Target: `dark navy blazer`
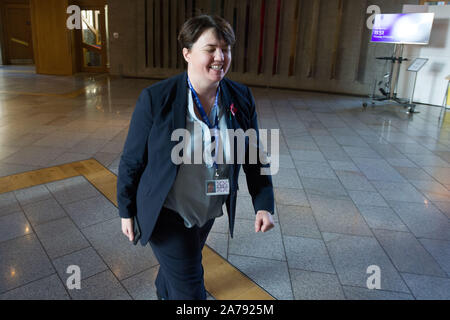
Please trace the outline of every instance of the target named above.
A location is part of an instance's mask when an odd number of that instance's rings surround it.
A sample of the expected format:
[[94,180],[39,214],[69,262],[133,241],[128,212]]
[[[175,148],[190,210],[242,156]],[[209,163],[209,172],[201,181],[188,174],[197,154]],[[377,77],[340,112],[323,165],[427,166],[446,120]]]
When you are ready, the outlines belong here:
[[[162,207],[169,192],[175,180],[179,166],[173,163],[171,159],[172,148],[180,141],[171,141],[172,132],[176,129],[186,128],[187,105],[188,101],[187,72],[183,73],[157,83],[144,89],[139,97],[130,124],[128,134],[119,166],[117,189],[117,197],[120,217],[127,218],[137,216],[141,230],[141,244],[145,246],[150,238]],[[255,103],[249,88],[225,78],[220,83],[223,105],[227,111],[226,117],[228,129],[241,129],[246,130],[252,128],[258,131]],[[274,199],[271,175],[260,175],[260,170],[263,166],[258,159],[258,164],[243,164],[249,191],[255,211],[266,210],[273,214],[274,210]],[[240,165],[237,161],[236,143],[234,143],[235,153],[235,161],[230,170],[230,194],[225,202],[228,214],[230,234],[233,234]],[[232,114],[229,108],[233,103],[236,109]],[[248,150],[248,139],[246,139],[246,150]]]

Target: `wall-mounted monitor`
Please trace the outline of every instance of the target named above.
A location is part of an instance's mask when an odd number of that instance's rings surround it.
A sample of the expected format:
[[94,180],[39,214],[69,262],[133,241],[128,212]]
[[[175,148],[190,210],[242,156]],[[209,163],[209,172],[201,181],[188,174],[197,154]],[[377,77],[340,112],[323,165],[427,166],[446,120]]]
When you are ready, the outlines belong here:
[[406,13],[402,14],[379,14],[375,15],[374,26],[373,26],[371,42],[378,43],[416,44],[427,45],[429,41],[434,17],[434,13]]

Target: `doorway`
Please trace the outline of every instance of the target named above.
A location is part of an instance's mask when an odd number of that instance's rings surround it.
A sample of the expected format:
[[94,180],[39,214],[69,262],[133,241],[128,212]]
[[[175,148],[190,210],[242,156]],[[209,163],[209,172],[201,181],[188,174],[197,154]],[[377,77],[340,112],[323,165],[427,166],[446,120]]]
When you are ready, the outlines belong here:
[[5,4],[3,17],[4,21],[4,33],[5,39],[4,43],[5,47],[4,54],[5,52],[4,63],[7,64],[34,64],[31,26],[30,11],[29,5],[25,4]]
[[77,30],[76,34],[78,69],[84,72],[108,72],[109,68],[108,42],[107,6],[80,6],[81,12],[81,30]]

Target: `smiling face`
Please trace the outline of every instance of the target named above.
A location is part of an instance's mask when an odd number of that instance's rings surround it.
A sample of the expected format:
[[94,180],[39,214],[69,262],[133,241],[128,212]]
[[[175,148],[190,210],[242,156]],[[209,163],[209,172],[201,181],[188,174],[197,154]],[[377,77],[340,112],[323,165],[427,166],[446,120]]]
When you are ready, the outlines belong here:
[[203,87],[209,87],[213,85],[217,85],[223,78],[228,71],[231,61],[231,46],[224,41],[218,39],[214,29],[211,28],[204,31],[202,34],[194,44],[190,50],[186,48],[183,49],[183,55],[188,64],[188,70],[189,76]]

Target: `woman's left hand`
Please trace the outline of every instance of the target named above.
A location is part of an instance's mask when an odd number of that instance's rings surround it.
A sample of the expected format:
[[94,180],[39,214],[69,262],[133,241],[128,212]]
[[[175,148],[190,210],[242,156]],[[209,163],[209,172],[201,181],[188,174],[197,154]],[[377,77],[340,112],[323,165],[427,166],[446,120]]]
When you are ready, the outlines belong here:
[[263,210],[259,210],[256,215],[255,224],[255,231],[256,233],[260,231],[264,232],[268,231],[274,227],[274,224],[272,216],[268,211]]

